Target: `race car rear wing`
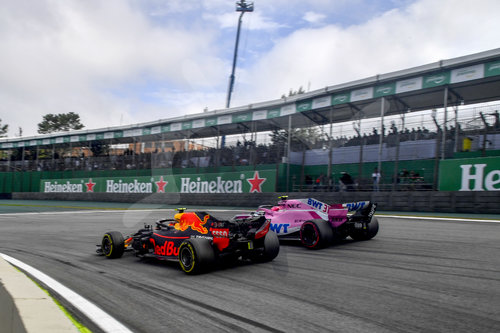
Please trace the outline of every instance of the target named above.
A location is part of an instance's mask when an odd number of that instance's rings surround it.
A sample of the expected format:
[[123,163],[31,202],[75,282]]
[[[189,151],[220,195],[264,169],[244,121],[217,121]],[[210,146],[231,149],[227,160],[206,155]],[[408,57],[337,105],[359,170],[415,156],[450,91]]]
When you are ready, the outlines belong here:
[[360,221],[367,222],[371,221],[372,218],[375,213],[377,207],[377,203],[372,203],[368,201],[363,207],[357,210],[349,217],[349,221],[355,222],[356,221]]
[[370,205],[371,202],[369,201],[357,201],[359,202],[354,202],[338,204],[333,204],[332,203],[331,208],[341,209],[342,208],[347,208],[349,212],[356,211],[357,211],[366,207]]

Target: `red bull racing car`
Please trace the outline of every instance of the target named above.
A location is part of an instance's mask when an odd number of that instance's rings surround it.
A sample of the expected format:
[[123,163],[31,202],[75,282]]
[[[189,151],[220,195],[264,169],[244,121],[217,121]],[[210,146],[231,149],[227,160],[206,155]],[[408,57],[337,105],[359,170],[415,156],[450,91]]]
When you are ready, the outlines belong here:
[[125,251],[133,251],[137,257],[174,261],[178,261],[182,270],[188,274],[195,274],[207,271],[213,267],[217,261],[227,259],[238,260],[239,258],[262,262],[273,260],[279,254],[279,243],[276,233],[270,230],[270,221],[261,213],[250,215],[245,219],[220,220],[205,212],[185,212],[185,209],[178,209],[179,213],[175,214],[174,219],[166,219],[157,221],[155,226],[151,225],[146,225],[134,234],[124,238],[120,232],[114,231],[105,233],[96,252],[109,258],[120,258]]
[[[299,239],[306,248],[317,249],[326,246],[335,240],[343,240],[349,236],[355,240],[368,240],[372,238],[378,233],[379,227],[377,219],[373,216],[376,210],[376,204],[366,201],[329,205],[313,198],[299,199],[290,199],[283,195],[277,205],[263,205],[258,207],[257,212],[264,213],[265,217],[271,220],[271,230],[275,231],[280,239]],[[238,218],[243,218],[246,216],[241,214]]]

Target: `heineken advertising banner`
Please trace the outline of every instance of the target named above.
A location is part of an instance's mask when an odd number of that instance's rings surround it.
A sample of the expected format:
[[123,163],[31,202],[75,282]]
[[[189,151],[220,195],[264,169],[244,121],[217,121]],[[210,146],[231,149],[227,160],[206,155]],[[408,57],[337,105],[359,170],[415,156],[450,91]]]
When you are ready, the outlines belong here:
[[444,191],[500,191],[500,157],[489,157],[487,158],[480,158],[445,160],[440,162],[439,175],[439,190]]
[[273,170],[260,170],[258,171],[252,171],[221,173],[204,174],[198,175],[166,175],[139,177],[113,177],[58,179],[42,179],[40,186],[41,192],[48,193],[71,193],[75,192],[80,193],[92,192],[107,193],[250,193],[275,192],[275,178],[276,172]]

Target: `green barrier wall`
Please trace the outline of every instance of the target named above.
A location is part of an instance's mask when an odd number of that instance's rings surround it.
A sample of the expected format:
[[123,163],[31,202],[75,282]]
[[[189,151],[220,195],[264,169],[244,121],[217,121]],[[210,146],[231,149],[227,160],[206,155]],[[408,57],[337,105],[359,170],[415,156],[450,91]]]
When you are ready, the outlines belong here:
[[[190,178],[195,182],[199,176],[201,182],[219,181],[217,177],[222,177],[220,181],[236,180],[242,177],[242,186],[245,188],[251,184],[245,179],[252,179],[255,171],[259,171],[259,177],[265,177],[267,180],[262,183],[263,191],[275,191],[277,182],[277,171],[278,169],[276,165],[261,165],[256,167],[252,166],[233,167],[205,168],[194,168],[176,169],[166,168],[162,169],[132,170],[103,170],[89,171],[85,170],[67,171],[38,171],[16,172],[0,172],[0,193],[27,192],[43,192],[42,180],[57,180],[59,184],[64,183],[69,180],[75,180],[88,182],[89,179],[123,178],[122,182],[127,178],[141,179],[141,182],[145,182],[147,178],[155,177],[156,182],[160,176],[171,177],[171,184],[175,183],[181,186],[182,182],[182,178]],[[227,185],[229,190],[231,185]],[[147,181],[151,182],[151,178]]]
[[4,172],[0,173],[0,193],[11,193],[13,192],[13,188],[12,183],[13,185],[13,180],[14,172]]
[[[85,170],[67,171],[56,171],[6,172],[0,173],[0,193],[25,192],[39,192],[43,189],[40,186],[42,179],[55,179],[59,180],[70,179],[81,179],[86,181],[90,178],[145,177],[163,176],[172,175],[176,176],[185,175],[205,175],[236,172],[271,171],[275,174],[266,184],[266,189],[272,181],[274,187],[272,191],[291,191],[296,186],[301,184],[301,179],[307,175],[314,180],[322,174],[327,178],[328,165],[305,166],[280,164],[272,165],[246,166],[233,167],[229,166],[214,168],[195,168],[175,169],[167,168],[161,169],[133,170],[103,170],[89,171]],[[423,177],[425,183],[433,183],[435,160],[417,160],[415,161],[400,161],[398,165],[398,171],[405,169],[409,171],[413,170]],[[359,166],[356,162],[352,164],[332,165],[332,178],[337,182],[342,172],[349,172],[353,178],[358,178]],[[395,162],[382,162],[382,183],[391,184],[393,180]],[[369,180],[377,163],[363,163],[361,178]]]
[[440,161],[439,184],[439,191],[500,191],[500,157],[488,157],[486,158],[476,158],[449,160]]
[[250,171],[226,172],[197,174],[159,174],[152,176],[114,177],[88,177],[76,178],[40,179],[40,192],[47,193],[84,193],[88,192],[99,193],[251,193],[274,192],[276,183],[275,178],[276,174],[275,170],[254,170]]

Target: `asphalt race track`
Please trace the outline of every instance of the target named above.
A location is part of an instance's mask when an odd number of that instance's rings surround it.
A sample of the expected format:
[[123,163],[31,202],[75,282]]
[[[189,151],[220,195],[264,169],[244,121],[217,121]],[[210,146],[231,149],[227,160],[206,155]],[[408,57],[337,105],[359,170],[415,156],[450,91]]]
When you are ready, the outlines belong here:
[[[379,216],[380,232],[373,240],[362,242],[347,241],[319,251],[312,251],[292,243],[282,244],[279,256],[272,263],[258,264],[243,263],[229,267],[222,267],[208,274],[187,277],[175,263],[142,262],[129,253],[120,259],[111,260],[95,255],[95,247],[104,231],[116,230],[131,234],[146,222],[172,216],[172,211],[146,211],[97,211],[30,214],[0,214],[0,251],[40,270],[99,306],[134,332],[397,332],[498,332],[500,325],[500,223],[494,223],[386,218]],[[214,215],[225,219],[236,212],[214,212]],[[79,317],[94,332],[100,331],[87,319]]]

